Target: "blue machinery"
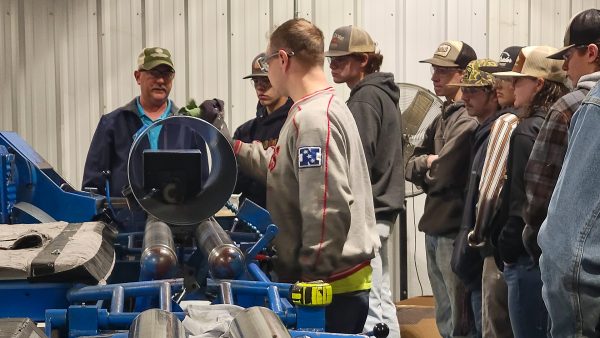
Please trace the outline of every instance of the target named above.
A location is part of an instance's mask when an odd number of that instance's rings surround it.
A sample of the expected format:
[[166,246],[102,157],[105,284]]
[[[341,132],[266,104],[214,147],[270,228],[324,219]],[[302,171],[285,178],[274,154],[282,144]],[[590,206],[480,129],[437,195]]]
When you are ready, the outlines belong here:
[[[38,323],[45,322],[45,334],[49,337],[146,337],[151,330],[153,337],[185,337],[181,324],[187,313],[179,305],[182,300],[209,299],[214,304],[234,304],[250,310],[233,320],[230,335],[238,337],[285,337],[366,337],[362,335],[344,335],[325,332],[325,306],[299,306],[290,301],[291,284],[272,282],[259,266],[258,257],[268,257],[263,251],[278,232],[266,211],[250,202],[242,205],[239,210],[220,200],[219,208],[226,204],[237,216],[218,219],[230,232],[226,233],[214,218],[190,208],[196,226],[186,228],[168,226],[169,213],[161,214],[158,220],[149,221],[144,232],[120,233],[114,239],[115,266],[107,284],[88,286],[71,281],[36,282],[27,280],[0,280],[0,317],[27,317]],[[67,222],[84,222],[96,220],[111,222],[113,208],[126,205],[113,200],[112,206],[105,196],[75,190],[64,181],[47,162],[17,135],[11,132],[0,132],[0,224],[33,224],[59,220]],[[211,126],[197,119],[180,117],[167,119],[158,123],[166,134],[178,119],[190,124],[206,142],[213,158],[212,168],[225,167],[228,154],[223,155],[223,137]],[[158,192],[154,188],[149,193],[133,183],[130,171],[133,194],[144,209],[154,216],[152,203],[143,199]],[[231,191],[222,192],[206,183],[203,187],[213,194],[210,204],[217,194],[229,195]],[[132,148],[130,159],[136,156],[136,142]],[[174,224],[182,224],[180,211]],[[189,233],[195,233],[193,243],[189,242]],[[384,329],[375,336],[386,337]],[[211,182],[212,171],[205,182]],[[262,319],[269,323],[260,327]],[[283,333],[274,331],[279,325]]]

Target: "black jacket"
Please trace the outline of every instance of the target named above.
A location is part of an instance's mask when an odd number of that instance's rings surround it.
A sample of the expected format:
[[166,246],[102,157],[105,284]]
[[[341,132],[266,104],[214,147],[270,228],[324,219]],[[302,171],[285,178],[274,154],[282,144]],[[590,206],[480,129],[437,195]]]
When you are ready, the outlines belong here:
[[398,105],[400,92],[391,73],[376,72],[368,75],[352,89],[347,104],[354,117],[360,133],[371,181],[376,220],[394,222],[398,214],[404,207],[404,169],[401,138],[402,133],[400,115]]
[[[249,120],[237,128],[234,134],[233,138],[247,143],[258,141],[262,143],[265,149],[277,143],[280,131],[286,120],[288,112],[293,104],[292,100],[288,99],[286,103],[278,109],[267,115],[266,108],[259,104],[257,106],[256,118]],[[266,208],[266,189],[265,185],[238,171],[238,176],[236,186],[234,192],[238,193],[242,193],[242,199],[248,198],[262,207]]]
[[524,172],[536,138],[548,112],[539,108],[530,116],[522,120],[512,133],[510,141],[509,152],[507,160],[507,178],[503,186],[501,206],[493,222],[491,239],[496,249],[495,254],[497,263],[500,269],[504,269],[502,262],[515,263],[521,255],[526,255],[522,239],[522,233],[524,226],[523,212],[527,202],[524,186]]
[[474,289],[481,284],[481,276],[483,265],[483,258],[479,249],[470,247],[467,240],[467,235],[474,227],[476,219],[476,207],[479,196],[479,186],[486,157],[488,141],[491,130],[495,120],[506,112],[498,110],[494,115],[490,117],[478,126],[473,136],[471,144],[471,170],[466,195],[460,231],[456,239],[451,264],[453,270],[461,279],[469,289]]

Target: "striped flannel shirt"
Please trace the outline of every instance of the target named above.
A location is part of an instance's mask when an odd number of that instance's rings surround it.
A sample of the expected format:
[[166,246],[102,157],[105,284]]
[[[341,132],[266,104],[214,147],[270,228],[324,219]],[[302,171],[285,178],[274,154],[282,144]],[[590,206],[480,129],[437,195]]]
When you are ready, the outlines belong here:
[[568,143],[568,129],[573,115],[589,91],[589,88],[579,88],[563,96],[551,107],[536,139],[526,167],[524,175],[527,203],[525,207],[524,218],[526,223],[535,229],[539,229],[547,214],[548,206],[562,166]]
[[506,162],[508,157],[511,134],[519,122],[519,118],[511,112],[501,116],[495,121],[490,134],[481,179],[479,185],[479,193],[476,210],[475,228],[482,240],[489,236],[484,229],[488,229],[499,205],[499,197],[506,178]]

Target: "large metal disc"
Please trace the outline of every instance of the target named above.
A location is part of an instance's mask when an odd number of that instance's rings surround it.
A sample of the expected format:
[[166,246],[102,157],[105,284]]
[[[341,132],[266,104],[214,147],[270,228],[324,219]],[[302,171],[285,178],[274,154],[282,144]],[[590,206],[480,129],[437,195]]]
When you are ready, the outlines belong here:
[[[224,206],[234,189],[237,176],[237,166],[233,150],[229,142],[215,127],[203,120],[187,116],[174,116],[154,123],[141,133],[134,142],[129,153],[128,166],[128,178],[134,197],[142,208],[151,215],[171,225],[189,225],[196,224],[213,215]],[[158,149],[151,149],[149,139],[150,134],[158,135]]]

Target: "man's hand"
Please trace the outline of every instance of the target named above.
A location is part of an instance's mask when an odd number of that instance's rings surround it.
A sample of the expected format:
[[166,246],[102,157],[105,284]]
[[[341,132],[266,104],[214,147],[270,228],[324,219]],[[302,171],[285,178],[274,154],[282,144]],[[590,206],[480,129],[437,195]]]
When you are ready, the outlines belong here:
[[220,131],[227,139],[233,147],[234,142],[224,119],[224,103],[222,100],[214,98],[215,99],[206,100],[198,106],[193,99],[184,107],[179,110],[179,114],[200,118],[210,123]]
[[427,164],[427,168],[431,168],[432,165],[434,161],[435,161],[440,157],[437,155],[428,155],[426,162]]
[[214,122],[219,116],[224,121],[223,115],[224,107],[224,103],[222,100],[214,98],[215,99],[206,100],[200,104],[200,109],[201,115],[200,117],[210,123],[216,126]]
[[186,106],[181,108],[178,113],[181,115],[190,116],[200,118],[212,124],[219,115],[223,115],[224,105],[223,101],[215,98],[215,99],[206,100],[198,106],[194,99],[192,98]]

